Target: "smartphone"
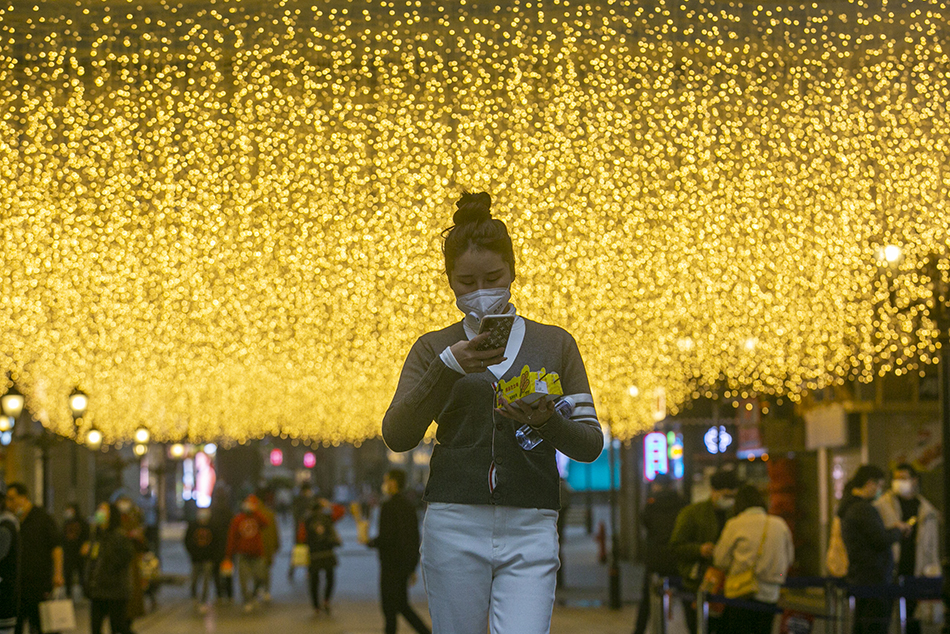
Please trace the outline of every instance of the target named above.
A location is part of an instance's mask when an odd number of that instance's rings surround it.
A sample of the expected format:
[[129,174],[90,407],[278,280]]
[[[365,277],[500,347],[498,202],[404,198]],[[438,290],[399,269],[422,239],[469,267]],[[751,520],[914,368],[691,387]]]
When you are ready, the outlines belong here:
[[515,315],[486,315],[480,322],[479,334],[487,332],[492,333],[476,348],[480,351],[495,349],[500,348],[505,348],[515,319]]

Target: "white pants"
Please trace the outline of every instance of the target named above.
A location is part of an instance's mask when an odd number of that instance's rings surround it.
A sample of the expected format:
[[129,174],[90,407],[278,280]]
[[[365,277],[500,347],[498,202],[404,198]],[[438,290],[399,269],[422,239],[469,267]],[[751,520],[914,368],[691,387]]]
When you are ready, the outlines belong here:
[[549,634],[555,595],[558,560],[557,511],[496,506],[430,503],[425,514],[421,550],[425,585],[434,634],[485,634],[489,627],[492,634]]

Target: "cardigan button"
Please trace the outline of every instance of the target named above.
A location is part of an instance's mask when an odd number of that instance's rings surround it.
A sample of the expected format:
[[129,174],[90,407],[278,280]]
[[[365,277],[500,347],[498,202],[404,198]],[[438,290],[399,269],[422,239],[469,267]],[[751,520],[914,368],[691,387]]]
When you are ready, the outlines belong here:
[[499,465],[502,464],[503,464],[504,460],[502,456],[496,456],[494,459],[495,464]]

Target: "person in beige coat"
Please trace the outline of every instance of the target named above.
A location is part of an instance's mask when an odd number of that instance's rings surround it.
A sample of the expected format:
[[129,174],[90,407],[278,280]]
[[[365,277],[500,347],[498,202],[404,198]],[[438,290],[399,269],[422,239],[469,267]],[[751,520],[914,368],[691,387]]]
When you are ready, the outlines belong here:
[[[919,474],[911,464],[902,463],[895,468],[892,475],[891,489],[882,495],[874,504],[881,516],[887,529],[896,526],[901,522],[911,525],[910,532],[893,545],[896,577],[937,577],[941,575],[938,513],[934,506],[919,494]],[[907,626],[907,634],[919,634],[921,626],[916,601],[907,600],[907,613],[910,617]]]
[[736,496],[735,516],[727,521],[715,546],[713,554],[713,565],[726,572],[726,578],[754,569],[758,588],[754,595],[744,598],[752,603],[763,603],[761,610],[727,605],[723,615],[719,634],[771,634],[775,614],[768,609],[776,604],[779,598],[780,588],[785,582],[787,572],[794,560],[794,548],[790,529],[782,518],[767,513],[765,500],[760,492],[754,486],[746,484],[739,489]]

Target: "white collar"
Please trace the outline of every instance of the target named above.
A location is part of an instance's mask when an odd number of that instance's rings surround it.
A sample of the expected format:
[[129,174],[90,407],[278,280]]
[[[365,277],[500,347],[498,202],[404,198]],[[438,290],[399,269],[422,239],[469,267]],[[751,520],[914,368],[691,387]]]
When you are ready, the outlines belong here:
[[[503,314],[515,314],[515,318],[505,351],[506,360],[502,363],[488,367],[489,371],[499,380],[512,366],[523,342],[526,328],[524,319],[516,314],[516,310],[513,304],[509,303]],[[477,323],[472,315],[468,315],[463,320],[463,326],[466,337],[470,340],[477,334]]]

